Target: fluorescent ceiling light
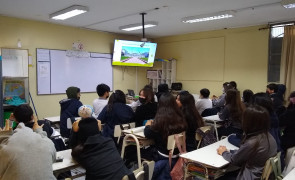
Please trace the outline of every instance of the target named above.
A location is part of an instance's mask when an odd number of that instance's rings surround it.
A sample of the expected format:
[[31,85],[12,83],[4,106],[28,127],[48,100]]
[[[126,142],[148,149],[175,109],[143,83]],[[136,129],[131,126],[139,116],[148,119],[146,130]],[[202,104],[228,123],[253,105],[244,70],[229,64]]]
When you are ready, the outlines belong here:
[[282,0],[281,3],[283,7],[288,8],[295,8],[295,0]]
[[227,18],[234,17],[235,15],[235,11],[224,11],[222,12],[221,12],[209,14],[200,15],[188,17],[182,18],[181,21],[185,23],[190,23],[201,22],[215,20]]
[[74,5],[72,6],[67,8],[60,11],[56,12],[52,14],[50,14],[50,18],[56,20],[64,20],[78,15],[89,11],[89,9],[87,7],[78,5]]
[[[129,31],[137,30],[142,29],[142,24],[140,23],[136,23],[138,24],[132,24],[124,26],[120,26],[119,28],[120,30]],[[153,27],[158,25],[158,23],[156,22],[145,22],[144,25],[145,30],[147,28]]]

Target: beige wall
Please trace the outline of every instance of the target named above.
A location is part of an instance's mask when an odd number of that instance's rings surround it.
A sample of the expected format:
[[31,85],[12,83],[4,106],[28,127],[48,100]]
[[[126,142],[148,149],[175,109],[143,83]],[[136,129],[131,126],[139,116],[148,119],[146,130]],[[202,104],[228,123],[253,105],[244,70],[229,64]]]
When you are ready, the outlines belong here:
[[[17,48],[17,42],[20,38],[22,45],[22,49],[28,49],[30,54],[32,55],[33,62],[33,66],[29,68],[29,88],[36,107],[37,112],[40,118],[59,115],[60,110],[59,101],[67,96],[65,94],[59,95],[37,95],[36,86],[37,88],[36,79],[36,48],[60,49],[65,50],[71,49],[73,42],[81,41],[84,45],[84,49],[91,52],[112,53],[113,47],[114,39],[139,40],[139,37],[125,36],[109,33],[85,30],[78,28],[40,22],[25,20],[0,16],[0,47],[11,48]],[[114,75],[113,85],[114,89],[120,89],[127,93],[127,89],[130,88],[136,90],[136,83],[138,90],[147,83],[146,74],[146,68],[138,67],[137,70],[137,84],[136,81],[136,67],[113,67],[113,77]],[[81,100],[83,104],[92,104],[93,99],[97,98],[97,93],[82,93]]]
[[176,36],[166,37],[156,39],[158,45],[157,56],[163,58],[175,58],[177,61],[177,69],[176,80],[183,83],[183,89],[189,90],[190,92],[199,94],[199,90],[206,87],[211,91],[211,95],[220,95],[223,82],[235,80],[237,82],[239,91],[250,89],[256,92],[265,91],[265,87],[267,83],[268,39],[268,30],[257,30],[261,27],[257,26],[255,27],[239,28],[188,34]]
[[[211,94],[221,95],[222,82],[234,80],[238,83],[238,87],[241,91],[248,88],[255,92],[264,91],[267,83],[267,66],[268,44],[268,30],[259,31],[260,26],[252,27],[212,31],[159,38],[155,40],[158,44],[157,52],[156,56],[162,58],[173,58],[177,59],[177,81],[183,82],[183,88],[193,93],[199,94],[200,89],[205,87],[211,90]],[[59,95],[44,95],[38,96],[36,90],[36,48],[61,49],[70,49],[73,42],[80,41],[84,44],[85,50],[93,52],[112,53],[114,39],[119,39],[138,40],[140,37],[124,36],[103,32],[91,31],[73,27],[62,26],[53,24],[19,19],[0,16],[0,47],[12,48],[16,48],[18,39],[21,40],[23,49],[28,49],[33,58],[33,66],[29,68],[30,91],[32,95],[39,117],[40,118],[59,115],[60,108],[58,102],[62,99],[66,97],[65,94]],[[136,81],[136,67],[114,67],[114,89],[120,89],[126,92],[127,88],[138,90],[147,83],[146,74],[146,68],[137,68],[137,84]],[[85,104],[92,104],[93,99],[97,97],[96,93],[82,93],[81,101]],[[157,62],[154,68],[161,68],[160,64]]]

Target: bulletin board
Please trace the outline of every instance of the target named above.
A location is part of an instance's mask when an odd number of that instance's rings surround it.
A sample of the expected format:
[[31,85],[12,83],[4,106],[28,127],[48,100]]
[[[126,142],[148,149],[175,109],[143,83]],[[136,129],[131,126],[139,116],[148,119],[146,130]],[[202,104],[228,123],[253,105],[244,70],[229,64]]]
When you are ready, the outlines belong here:
[[96,92],[96,86],[101,83],[107,84],[112,90],[113,86],[113,72],[111,63],[112,61],[112,55],[103,53],[94,53],[90,52],[89,57],[68,57],[65,50],[61,50],[43,49],[40,48],[36,50],[37,56],[37,95],[50,94],[56,94],[65,93],[67,88],[71,86],[75,86],[80,88],[81,92]]

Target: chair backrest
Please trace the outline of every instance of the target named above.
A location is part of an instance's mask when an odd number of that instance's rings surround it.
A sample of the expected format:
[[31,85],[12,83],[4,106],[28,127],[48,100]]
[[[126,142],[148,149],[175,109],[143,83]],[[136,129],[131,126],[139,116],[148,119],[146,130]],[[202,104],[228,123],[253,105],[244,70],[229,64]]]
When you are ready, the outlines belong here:
[[[153,161],[143,161],[143,166],[136,170],[134,172],[136,179],[137,180],[150,180],[152,179],[153,172],[154,170],[155,162]],[[147,171],[149,172],[145,172],[145,169],[149,170]],[[145,168],[145,166],[146,165],[149,167]],[[145,178],[145,177],[149,177],[146,179]],[[146,174],[147,173],[149,174]]]
[[[173,153],[175,148],[177,148],[175,138],[175,134],[173,135],[168,136],[167,149],[168,151],[172,150],[172,155]],[[183,132],[179,134],[180,135],[176,137],[178,137],[178,141],[182,147],[185,142],[184,137],[185,139],[185,132]]]
[[295,168],[295,147],[291,147],[293,148],[289,148],[287,151],[285,160],[286,164],[286,166],[282,174],[285,176],[286,175],[293,169]]
[[212,126],[202,126],[204,127],[200,127],[199,130],[198,129],[195,135],[195,138],[198,142],[197,149],[199,148],[202,141],[204,135],[211,130]]
[[[137,180],[150,180],[152,179],[155,163],[154,161],[143,161],[142,164],[144,165],[139,168],[133,171],[134,175],[136,179]],[[122,180],[129,180],[128,176],[126,176],[128,175],[124,176]],[[147,177],[147,179],[144,178]],[[145,171],[147,170],[148,172]]]
[[264,171],[263,171],[261,179],[264,180],[268,180],[271,173],[273,172],[275,177],[275,179],[282,179],[281,169],[281,165],[280,158],[281,152],[278,152],[276,156],[269,158],[266,162],[264,167]]
[[295,145],[294,147],[288,148],[286,153],[285,160],[285,165],[288,165],[290,160],[293,155],[294,157]]
[[205,126],[197,129],[195,138],[197,139],[195,140],[199,140],[199,142],[197,148],[199,148],[204,147],[213,143],[217,141],[217,140],[214,134],[214,130],[213,126],[209,125],[207,126]]

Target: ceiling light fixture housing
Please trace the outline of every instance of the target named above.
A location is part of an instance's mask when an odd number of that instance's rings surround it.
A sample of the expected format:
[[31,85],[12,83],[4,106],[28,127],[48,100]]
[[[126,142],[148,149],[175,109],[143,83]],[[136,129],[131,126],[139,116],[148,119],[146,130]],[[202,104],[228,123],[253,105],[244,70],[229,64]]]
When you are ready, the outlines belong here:
[[202,22],[214,20],[223,19],[233,17],[236,15],[236,12],[232,10],[228,11],[225,11],[216,13],[200,15],[187,17],[181,19],[182,22],[187,23],[191,23]]
[[79,15],[89,11],[89,8],[84,6],[76,5],[72,5],[74,6],[71,6],[65,9],[59,11],[52,14],[50,14],[50,18],[56,20],[63,20]]
[[[142,24],[140,23],[135,23],[137,24],[133,24],[122,26],[119,27],[120,30],[128,31],[132,31],[142,29]],[[144,26],[145,30],[147,28],[154,27],[158,25],[158,23],[154,21],[149,21],[151,22],[146,22],[145,21]]]
[[282,0],[281,3],[281,5],[285,8],[295,8],[295,0]]

